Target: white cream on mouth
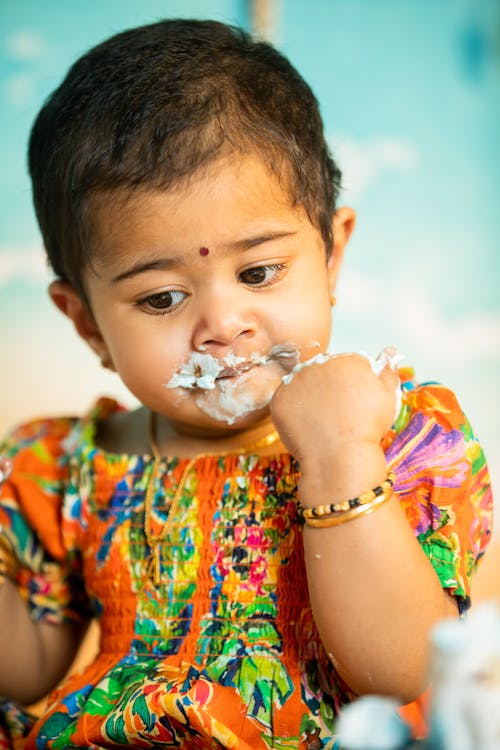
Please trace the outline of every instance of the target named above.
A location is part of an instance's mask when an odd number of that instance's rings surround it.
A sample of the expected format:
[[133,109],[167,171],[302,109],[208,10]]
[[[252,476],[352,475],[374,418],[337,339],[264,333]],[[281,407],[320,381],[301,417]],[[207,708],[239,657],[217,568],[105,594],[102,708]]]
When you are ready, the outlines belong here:
[[265,408],[270,402],[277,387],[273,385],[264,388],[257,392],[244,384],[249,376],[248,372],[233,378],[223,378],[218,381],[217,392],[200,392],[195,398],[195,402],[200,409],[216,420],[232,424],[239,418],[249,413]]
[[[197,391],[195,402],[200,409],[216,420],[232,424],[239,418],[251,412],[265,408],[270,402],[281,381],[282,373],[292,370],[299,358],[299,351],[293,343],[278,344],[266,355],[254,353],[248,358],[237,356],[232,351],[223,358],[218,359],[204,352],[193,352],[188,360],[179,368],[165,385],[166,388],[174,388]],[[250,372],[256,367],[265,369],[258,382],[250,381]]]
[[[276,390],[282,383],[289,384],[295,375],[305,367],[314,364],[322,364],[336,357],[346,356],[346,354],[320,353],[304,361],[299,361],[299,350],[294,344],[286,343],[275,346],[268,355],[253,354],[248,358],[238,356],[231,352],[220,360],[207,353],[198,351],[192,353],[189,359],[173,375],[164,387],[171,389],[175,388],[198,391],[194,401],[200,409],[216,420],[232,424],[240,417],[268,406]],[[387,347],[375,358],[361,352],[367,359],[375,374],[379,375],[386,365],[395,370],[402,357],[396,349]],[[249,382],[251,370],[256,367],[266,368],[258,383]],[[398,383],[396,390],[396,417],[401,407],[401,389]],[[283,368],[286,372],[283,376]]]
[[257,366],[267,365],[270,361],[280,361],[285,369],[291,369],[297,363],[299,356],[298,349],[292,344],[282,344],[274,347],[268,355],[252,354],[250,358],[240,357],[230,351],[224,358],[218,359],[209,354],[197,351],[192,353],[188,361],[179,368],[165,385],[166,388],[177,388],[211,390],[215,388],[216,381],[220,382],[223,378],[237,376]]

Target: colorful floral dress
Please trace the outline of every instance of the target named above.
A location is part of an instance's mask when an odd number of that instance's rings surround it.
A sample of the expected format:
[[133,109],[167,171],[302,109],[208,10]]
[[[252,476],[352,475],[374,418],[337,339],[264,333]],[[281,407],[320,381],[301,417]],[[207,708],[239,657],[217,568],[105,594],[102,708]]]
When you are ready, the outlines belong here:
[[[161,533],[178,483],[184,474],[175,523],[161,545],[161,580],[156,586],[147,573],[150,551],[145,536],[145,493],[152,470],[152,457],[110,454],[95,446],[96,423],[119,406],[103,398],[85,419],[54,418],[24,424],[12,435],[5,448],[13,458],[13,474],[1,489],[0,523],[20,562],[18,584],[35,620],[54,624],[96,616],[102,631],[99,655],[90,666],[70,678],[49,697],[46,710],[34,725],[17,706],[4,700],[0,722],[5,747],[26,748],[212,748],[266,749],[271,748],[335,748],[335,719],[343,703],[355,697],[336,672],[319,639],[308,599],[302,545],[302,525],[295,505],[299,467],[289,454],[261,457],[253,455],[198,458],[186,473],[187,459],[165,458],[157,475],[150,524]],[[451,391],[433,383],[420,386],[405,382],[403,406],[397,421],[384,442],[388,467],[396,472],[396,493],[416,536],[445,588],[455,595],[461,610],[468,608],[471,575],[490,536],[492,505],[485,457]]]

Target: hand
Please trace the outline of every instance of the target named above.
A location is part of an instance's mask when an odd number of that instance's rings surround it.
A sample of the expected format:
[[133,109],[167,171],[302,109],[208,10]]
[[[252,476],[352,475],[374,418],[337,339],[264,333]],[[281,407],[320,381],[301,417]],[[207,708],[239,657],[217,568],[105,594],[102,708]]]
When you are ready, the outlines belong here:
[[304,367],[296,373],[289,384],[282,384],[271,401],[271,412],[273,420],[287,449],[298,459],[301,465],[334,465],[345,450],[362,445],[380,450],[380,441],[391,426],[394,419],[396,401],[395,393],[399,383],[397,372],[387,365],[379,375],[375,374],[367,358],[358,354],[337,355],[320,364],[316,363]]

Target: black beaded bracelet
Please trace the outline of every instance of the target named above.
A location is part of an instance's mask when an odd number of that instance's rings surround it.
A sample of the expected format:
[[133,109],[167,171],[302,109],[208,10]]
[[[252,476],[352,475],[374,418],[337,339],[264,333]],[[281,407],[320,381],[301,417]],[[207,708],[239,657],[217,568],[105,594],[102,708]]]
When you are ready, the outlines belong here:
[[323,504],[308,508],[299,505],[299,511],[304,519],[319,518],[347,511],[362,505],[368,504],[380,496],[387,493],[393,487],[395,480],[395,476],[394,472],[389,472],[385,481],[380,485],[359,495],[356,498],[338,503],[325,505]]

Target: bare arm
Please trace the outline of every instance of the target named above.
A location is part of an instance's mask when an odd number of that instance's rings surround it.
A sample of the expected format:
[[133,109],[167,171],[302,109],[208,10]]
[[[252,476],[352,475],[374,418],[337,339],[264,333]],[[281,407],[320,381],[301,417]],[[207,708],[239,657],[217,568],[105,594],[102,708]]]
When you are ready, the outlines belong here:
[[36,702],[56,686],[71,664],[86,629],[86,624],[66,623],[59,625],[32,622],[27,607],[14,584],[7,578],[0,588],[0,695],[27,705]]
[[[325,529],[304,527],[304,547],[310,597],[316,623],[326,649],[332,655],[336,668],[353,690],[360,694],[374,692],[393,695],[405,702],[413,700],[423,692],[428,674],[429,633],[434,624],[445,617],[458,615],[456,603],[443,590],[435,571],[418,543],[398,502],[394,498],[371,514],[337,527]],[[339,467],[332,467],[338,486],[338,498],[354,497],[367,487],[375,487],[385,478],[386,470],[382,452],[364,450],[359,446],[353,449],[352,460],[358,468],[355,475]],[[331,481],[322,480],[313,473],[316,479],[309,481],[306,474],[300,486],[301,497],[312,504],[331,502]]]
[[[332,528],[304,528],[304,550],[311,604],[321,638],[337,669],[352,689],[359,693],[378,693],[396,696],[404,702],[412,701],[423,692],[427,675],[430,630],[436,622],[447,616],[458,616],[457,607],[443,590],[435,572],[416,539],[397,501],[393,499],[370,514]],[[387,476],[385,457],[380,445],[382,437],[389,428],[394,415],[396,374],[386,370],[379,377],[375,376],[364,359],[354,355],[303,369],[289,385],[279,389],[271,405],[274,420],[284,442],[300,462],[302,477],[299,486],[299,498],[304,507],[343,501],[381,484]]]

